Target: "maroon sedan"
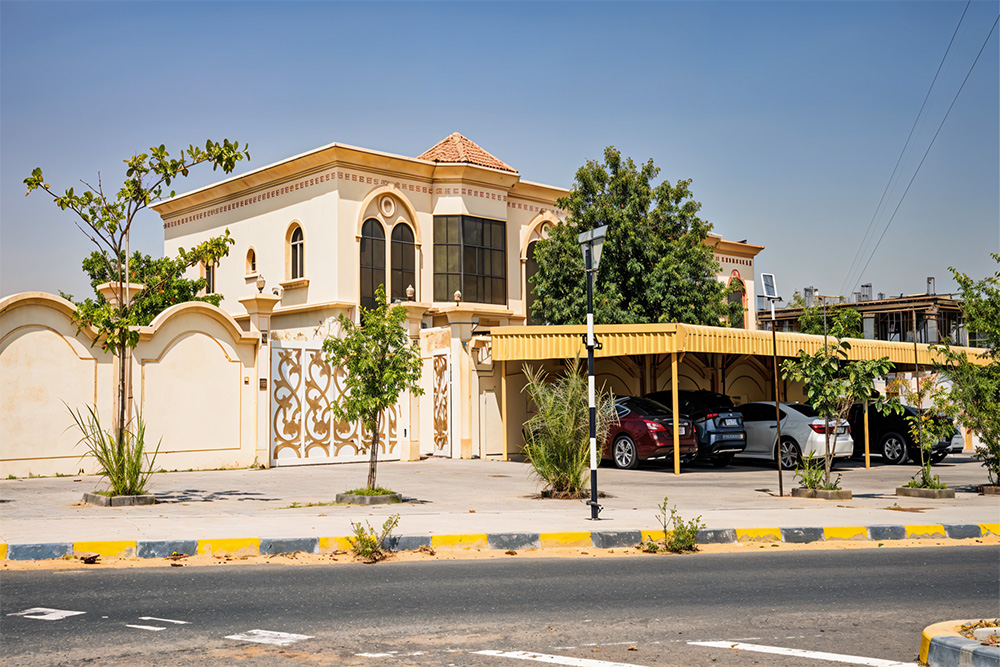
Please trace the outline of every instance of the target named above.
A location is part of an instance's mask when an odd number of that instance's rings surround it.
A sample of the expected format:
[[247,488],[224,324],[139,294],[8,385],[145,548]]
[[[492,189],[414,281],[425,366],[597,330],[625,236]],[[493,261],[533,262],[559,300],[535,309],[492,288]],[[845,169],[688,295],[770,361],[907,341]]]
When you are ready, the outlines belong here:
[[[671,410],[661,404],[646,398],[624,396],[615,399],[615,407],[619,422],[612,426],[604,446],[603,457],[611,459],[617,468],[634,469],[640,460],[669,456],[673,456],[673,423]],[[680,455],[685,460],[694,458],[698,450],[696,435],[690,419],[678,418]]]

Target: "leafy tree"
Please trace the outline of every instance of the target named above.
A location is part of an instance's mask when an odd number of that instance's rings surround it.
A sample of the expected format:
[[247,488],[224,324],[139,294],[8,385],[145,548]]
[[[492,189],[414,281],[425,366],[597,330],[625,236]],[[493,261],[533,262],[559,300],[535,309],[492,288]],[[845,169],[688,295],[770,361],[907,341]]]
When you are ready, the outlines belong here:
[[743,305],[726,301],[730,290],[715,277],[719,268],[712,249],[704,243],[712,226],[696,216],[702,205],[691,198],[690,180],[652,184],[659,172],[651,160],[639,166],[610,146],[604,151],[604,162],[589,161],[577,170],[573,191],[557,203],[568,212],[567,224],[553,226],[549,238],[539,241],[534,249],[539,271],[532,277],[535,299],[531,310],[536,319],[554,324],[581,323],[586,317],[586,285],[582,254],[577,240],[578,234],[607,224],[608,229],[595,282],[595,321],[599,323],[637,323],[678,322],[713,325],[743,317]]
[[418,386],[422,365],[418,346],[410,341],[403,325],[407,313],[403,306],[388,306],[384,288],[380,285],[375,296],[375,309],[360,307],[360,326],[341,314],[338,318],[344,337],[328,336],[323,344],[326,360],[332,365],[342,366],[347,370],[346,390],[331,408],[338,419],[349,422],[360,420],[371,438],[369,449],[370,455],[367,488],[375,491],[380,419],[383,412],[395,405],[404,391],[420,396],[424,391]]
[[[128,263],[131,280],[145,285],[144,289],[133,297],[133,306],[136,316],[136,324],[143,326],[150,324],[157,315],[173,305],[191,301],[202,301],[219,307],[224,297],[220,294],[198,295],[208,286],[205,278],[187,279],[182,276],[191,263],[191,256],[197,262],[201,261],[198,257],[222,257],[228,253],[228,248],[221,247],[208,252],[187,253],[188,258],[154,258],[136,251],[131,256]],[[98,293],[96,288],[103,283],[116,283],[120,280],[117,269],[125,261],[116,262],[104,252],[96,251],[83,260],[82,269],[89,277],[95,296],[77,302],[71,294],[61,293],[62,297],[74,303],[78,309],[78,319],[80,323],[93,326],[111,306],[102,294]],[[233,243],[227,230],[224,236],[211,239],[208,243],[222,243],[228,246]]]
[[[825,314],[822,306],[803,307],[803,311],[799,318],[800,331],[807,334],[820,335],[826,334],[839,338],[863,338],[862,317],[857,309],[846,307],[834,307],[828,306]],[[824,330],[824,318],[826,322]]]
[[[149,153],[139,153],[125,160],[126,172],[122,186],[116,193],[106,192],[99,174],[96,186],[83,181],[84,189],[80,194],[70,187],[60,195],[45,182],[41,168],[35,168],[24,181],[29,194],[39,188],[50,195],[57,206],[74,214],[74,223],[97,248],[99,257],[90,259],[105,263],[104,271],[117,282],[117,293],[124,296],[116,308],[106,302],[84,310],[81,322],[95,326],[102,349],[113,349],[118,361],[119,377],[116,398],[117,420],[113,427],[116,443],[126,442],[126,372],[128,352],[138,344],[138,333],[132,328],[139,323],[139,308],[134,304],[143,302],[142,294],[132,295],[125,286],[137,277],[129,269],[129,238],[132,225],[140,213],[165,197],[174,196],[174,191],[165,191],[175,179],[188,176],[190,169],[202,164],[211,164],[214,171],[219,168],[229,174],[242,159],[249,159],[249,151],[237,143],[224,140],[221,144],[209,140],[204,148],[193,146],[181,151],[179,158],[172,158],[163,145],[150,148]],[[198,246],[189,252],[181,250],[179,260],[190,266],[200,262],[213,263],[228,252],[228,231],[224,240],[213,239]]]
[[[782,362],[782,371],[785,378],[803,383],[810,404],[825,421],[825,439],[824,468],[825,488],[831,488],[831,471],[833,454],[830,444],[831,423],[836,425],[844,418],[852,405],[856,402],[868,399],[873,395],[875,379],[888,373],[893,366],[886,356],[880,359],[849,361],[848,357],[851,346],[847,341],[835,339],[812,354],[801,349],[797,359],[789,359]],[[902,410],[897,400],[879,396],[875,402],[876,409],[883,413]]]
[[[959,287],[963,301],[961,306],[968,329],[982,335],[988,348],[983,352],[988,363],[984,365],[973,363],[964,351],[954,349],[948,344],[936,347],[944,359],[937,366],[938,370],[944,372],[952,382],[950,397],[959,410],[957,420],[969,429],[977,433],[982,445],[977,448],[975,454],[984,464],[990,484],[1000,484],[1000,272],[977,281],[951,267],[951,271]],[[993,259],[1000,264],[1000,254],[992,254]]]
[[[894,382],[894,389],[904,398],[905,402],[916,409],[916,414],[908,415],[904,418],[911,438],[920,446],[921,458],[920,479],[915,478],[905,486],[919,488],[947,488],[931,470],[933,445],[942,440],[951,438],[955,431],[951,421],[941,416],[954,417],[955,407],[949,396],[949,392],[938,374],[933,374],[927,378],[916,377],[916,387],[912,387],[908,381],[900,378]],[[929,402],[931,407],[923,407]]]

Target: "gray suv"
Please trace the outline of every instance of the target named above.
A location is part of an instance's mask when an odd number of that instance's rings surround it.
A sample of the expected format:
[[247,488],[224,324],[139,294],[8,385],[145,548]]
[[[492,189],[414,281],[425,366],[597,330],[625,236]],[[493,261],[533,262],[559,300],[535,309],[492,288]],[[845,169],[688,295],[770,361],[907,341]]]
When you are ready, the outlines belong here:
[[[707,460],[717,467],[727,466],[736,454],[743,451],[746,446],[746,435],[741,414],[735,410],[732,400],[728,396],[704,390],[681,390],[677,393],[680,415],[691,420],[694,424],[698,440],[698,459]],[[672,406],[672,391],[658,391],[645,396],[668,407]]]

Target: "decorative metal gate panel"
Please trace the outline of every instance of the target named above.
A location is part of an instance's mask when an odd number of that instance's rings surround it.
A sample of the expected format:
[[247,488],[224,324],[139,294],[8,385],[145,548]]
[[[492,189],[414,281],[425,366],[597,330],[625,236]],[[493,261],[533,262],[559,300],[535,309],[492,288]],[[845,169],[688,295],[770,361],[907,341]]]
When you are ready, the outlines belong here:
[[451,385],[450,351],[442,350],[434,353],[433,358],[433,455],[451,457],[451,407],[450,403]]
[[[331,407],[333,401],[345,393],[346,371],[341,367],[332,368],[324,359],[319,344],[271,341],[270,427],[271,435],[270,461],[272,466],[341,462],[366,461],[370,457],[367,450],[371,434],[357,423],[349,423],[336,418]],[[401,402],[385,412],[380,420],[379,460],[398,460],[400,456],[400,430],[408,428],[403,407],[407,402],[405,396]]]

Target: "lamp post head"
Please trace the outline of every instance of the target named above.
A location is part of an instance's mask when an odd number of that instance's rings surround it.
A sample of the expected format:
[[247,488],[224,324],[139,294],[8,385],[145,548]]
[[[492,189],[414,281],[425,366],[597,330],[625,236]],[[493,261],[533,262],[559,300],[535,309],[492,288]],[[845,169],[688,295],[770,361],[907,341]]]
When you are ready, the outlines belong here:
[[414,299],[415,291],[414,287],[411,283],[406,289],[405,292],[407,299],[411,301]]
[[456,304],[460,303],[462,299],[462,295],[461,291],[457,290],[453,293],[453,298],[456,303]]
[[597,271],[599,263],[601,252],[608,228],[606,224],[602,226],[579,234],[578,241],[586,263],[589,251],[591,260],[590,271]]
[[259,293],[262,293],[265,286],[265,279],[262,274],[258,274],[255,284],[257,288]]

